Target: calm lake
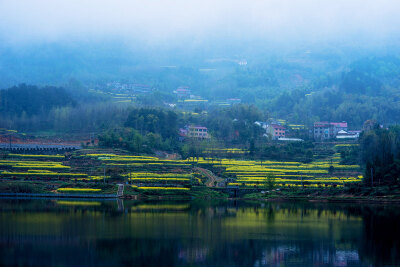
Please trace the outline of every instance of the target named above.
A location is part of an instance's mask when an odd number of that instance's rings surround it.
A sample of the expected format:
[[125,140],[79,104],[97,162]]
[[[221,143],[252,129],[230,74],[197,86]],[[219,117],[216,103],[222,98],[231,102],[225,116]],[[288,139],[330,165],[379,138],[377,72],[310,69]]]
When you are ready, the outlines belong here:
[[65,266],[118,266],[122,265],[141,266],[340,266],[363,266],[400,265],[400,210],[398,206],[347,204],[299,203],[282,202],[282,203],[222,201],[211,202],[201,201],[113,201],[69,200],[32,200],[0,199],[0,265]]

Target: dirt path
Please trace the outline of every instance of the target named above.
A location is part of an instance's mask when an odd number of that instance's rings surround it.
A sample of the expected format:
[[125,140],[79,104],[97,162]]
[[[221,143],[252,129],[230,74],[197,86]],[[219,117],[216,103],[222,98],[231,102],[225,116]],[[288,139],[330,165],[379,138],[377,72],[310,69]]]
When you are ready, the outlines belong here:
[[215,182],[219,182],[223,180],[224,179],[219,178],[216,176],[210,171],[206,169],[198,167],[194,168],[194,169],[198,171],[204,175],[208,178],[206,182],[206,186],[209,187],[216,187]]

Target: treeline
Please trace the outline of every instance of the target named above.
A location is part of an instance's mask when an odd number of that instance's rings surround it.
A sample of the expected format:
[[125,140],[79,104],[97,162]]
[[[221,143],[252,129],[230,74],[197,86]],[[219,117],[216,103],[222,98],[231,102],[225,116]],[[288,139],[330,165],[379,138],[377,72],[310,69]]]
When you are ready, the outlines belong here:
[[347,121],[352,129],[360,129],[364,122],[369,119],[372,119],[386,123],[392,123],[397,122],[400,118],[400,108],[399,95],[388,93],[384,96],[372,96],[356,94],[348,94],[337,89],[327,89],[319,92],[315,92],[310,94],[309,90],[296,90],[289,93],[285,93],[273,100],[264,108],[270,110],[273,117],[283,118],[291,122],[302,123],[311,127],[315,121]]
[[362,157],[362,160],[366,167],[365,171],[364,180],[367,186],[388,185],[399,185],[400,181],[400,126],[394,126],[387,129],[380,128],[377,123],[375,128],[364,133],[360,140],[360,149]]
[[249,142],[261,136],[266,131],[254,123],[256,121],[264,121],[267,119],[267,115],[262,113],[255,105],[238,104],[225,108],[217,108],[209,111],[208,115],[199,118],[200,123],[207,126],[211,134],[212,135],[219,140],[224,140],[224,143],[238,145],[249,145]]
[[0,116],[0,128],[13,129],[23,133],[28,132],[33,133],[46,131],[61,134],[87,134],[91,133],[98,134],[111,128],[119,127],[126,121],[128,106],[115,105],[111,103],[102,103],[71,106],[67,106],[54,108],[48,112],[35,115],[28,115],[24,116],[12,115]]
[[168,138],[175,138],[178,132],[178,117],[177,113],[171,110],[167,110],[148,108],[140,108],[138,109],[132,109],[129,113],[128,117],[125,123],[125,127],[130,127],[139,131],[142,135],[145,133],[154,133],[159,135],[165,139]]
[[144,134],[140,134],[137,130],[130,128],[120,128],[118,129],[111,129],[100,135],[99,136],[99,145],[103,147],[124,149],[134,153],[146,153],[151,154],[158,150],[172,152],[180,152],[180,146],[175,138],[164,138],[159,134],[151,132],[148,132]]
[[35,115],[44,114],[55,108],[70,106],[75,106],[76,102],[64,88],[51,86],[40,87],[22,84],[8,89],[0,90],[0,113],[4,116],[11,115],[25,117]]
[[180,151],[182,145],[177,143],[179,128],[190,124],[206,126],[213,139],[218,140],[221,147],[230,146],[237,146],[248,148],[255,139],[261,138],[264,130],[253,122],[263,119],[261,112],[254,106],[241,104],[225,108],[212,110],[208,113],[195,114],[154,108],[132,108],[128,109],[128,115],[125,122],[115,128],[111,128],[104,134],[100,136],[100,145],[110,147],[118,147],[127,149],[134,152],[141,152],[153,149]]
[[126,114],[127,106],[119,105],[114,105],[106,101],[106,98],[97,96],[90,93],[77,81],[71,80],[63,87],[59,87],[49,86],[41,87],[23,84],[6,89],[0,90],[0,128],[14,129],[20,132],[41,132],[45,131],[61,133],[99,133],[112,127],[117,127],[126,120]]
[[155,150],[160,150],[174,152],[179,151],[179,147],[177,137],[179,127],[178,126],[178,114],[171,110],[166,110],[151,108],[131,108],[125,111],[128,113],[126,120],[115,127],[109,127],[109,129],[102,134],[99,135],[99,145],[104,147],[121,148],[136,153],[151,153]]

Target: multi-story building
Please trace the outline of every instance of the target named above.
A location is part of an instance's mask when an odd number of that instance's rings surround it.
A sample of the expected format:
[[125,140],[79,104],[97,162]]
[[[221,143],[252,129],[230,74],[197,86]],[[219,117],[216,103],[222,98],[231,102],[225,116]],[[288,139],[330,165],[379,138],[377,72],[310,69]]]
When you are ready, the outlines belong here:
[[348,126],[347,122],[331,122],[331,123],[334,127],[335,128],[335,132],[336,134],[340,131],[347,131],[348,127]]
[[179,140],[182,141],[186,138],[194,138],[203,139],[210,138],[209,133],[208,135],[208,130],[206,127],[200,126],[196,126],[190,125],[192,126],[186,126],[183,128],[179,129],[179,134],[178,132],[179,138]]
[[340,130],[341,131],[347,131],[347,122],[315,122],[314,125],[314,139],[319,140],[326,140],[331,139],[336,137]]
[[285,137],[286,129],[284,126],[276,124],[270,124],[266,126],[266,130],[267,134],[271,136],[274,140]]
[[206,127],[200,126],[192,126],[192,125],[188,127],[188,137],[194,138],[198,138],[202,139],[209,138],[208,131]]

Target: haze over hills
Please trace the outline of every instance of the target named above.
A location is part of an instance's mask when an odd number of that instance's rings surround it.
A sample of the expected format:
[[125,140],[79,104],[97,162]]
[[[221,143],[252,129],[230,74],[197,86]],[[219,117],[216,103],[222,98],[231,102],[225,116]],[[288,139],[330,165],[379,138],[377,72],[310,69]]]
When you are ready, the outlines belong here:
[[189,69],[196,75],[199,69],[210,70],[205,77],[215,75],[218,80],[225,76],[227,69],[235,68],[237,61],[246,60],[250,69],[272,68],[281,87],[293,87],[291,76],[300,75],[302,79],[309,81],[326,73],[337,72],[347,68],[354,61],[364,57],[394,55],[398,54],[399,40],[398,18],[399,4],[393,1],[378,3],[374,1],[328,1],[321,3],[312,0],[254,1],[245,4],[240,1],[194,1],[190,4],[180,0],[171,1],[167,4],[162,1],[150,2],[118,0],[111,4],[106,1],[90,1],[83,3],[79,1],[54,1],[43,0],[34,4],[29,1],[5,1],[0,2],[0,69],[2,73],[0,88],[6,88],[20,83],[49,84],[61,85],[73,77],[85,83],[113,79],[119,80],[126,79],[149,83],[163,81],[164,67],[176,67],[174,74],[178,84],[192,86],[190,79],[181,68]]
[[[398,49],[388,47],[370,48],[347,47],[343,44],[336,45],[323,43],[316,45],[306,45],[283,48],[270,47],[267,41],[264,48],[250,43],[244,44],[229,40],[214,46],[198,44],[195,48],[190,46],[178,48],[145,48],[145,44],[131,47],[131,44],[121,43],[115,40],[106,42],[92,42],[42,43],[34,45],[26,44],[15,47],[3,45],[1,49],[0,68],[2,75],[0,79],[1,89],[23,82],[33,84],[63,84],[73,77],[85,83],[115,80],[128,80],[146,83],[153,83],[162,82],[166,73],[171,73],[177,76],[176,84],[171,84],[172,88],[181,85],[190,85],[192,77],[187,77],[189,70],[191,75],[202,75],[206,78],[213,77],[222,78],[236,70],[240,69],[238,63],[243,60],[247,63],[244,69],[249,70],[265,69],[274,74],[283,88],[297,86],[289,81],[303,85],[303,80],[312,81],[319,79],[321,75],[337,74],[344,70],[349,69],[354,61],[370,57],[394,56],[398,54]],[[297,76],[297,81],[292,80]]]
[[[239,99],[242,104],[254,104],[268,117],[282,118],[291,122],[310,125],[317,120],[346,120],[355,128],[360,128],[366,119],[374,119],[387,124],[395,123],[400,119],[399,86],[400,54],[399,5],[396,1],[329,1],[322,3],[310,0],[256,1],[249,3],[238,1],[195,1],[189,4],[180,0],[175,0],[167,4],[162,1],[147,3],[120,0],[112,4],[106,1],[94,2],[64,1],[54,2],[44,0],[34,4],[29,1],[16,2],[5,0],[0,3],[0,88],[5,89],[24,84],[21,89],[51,86],[63,87],[73,100],[57,107],[83,108],[89,103],[129,103],[136,107],[147,106],[170,108],[178,102],[174,90],[182,86],[190,88],[193,98],[209,104],[184,106],[183,109],[202,111],[217,106],[225,105],[229,99]],[[1,109],[11,116],[14,110],[25,110],[26,116],[34,116],[22,107],[16,107],[10,92],[2,94]],[[128,94],[112,86],[132,87]],[[53,105],[42,110],[53,110]],[[10,123],[16,120],[3,118]]]

